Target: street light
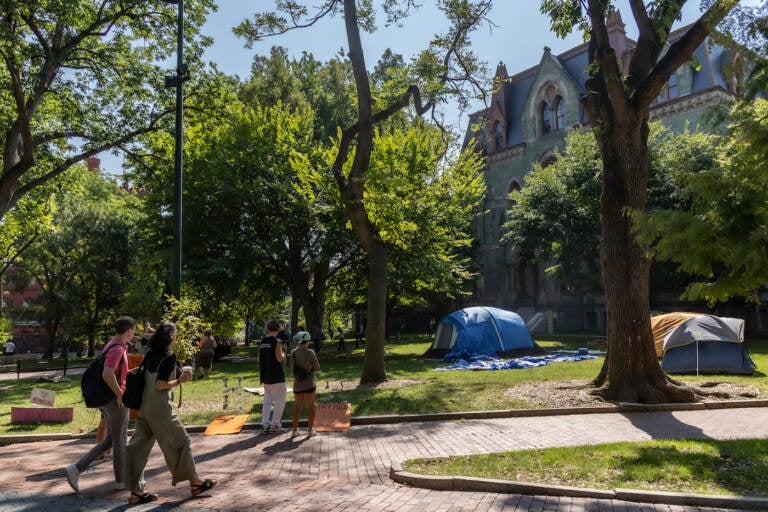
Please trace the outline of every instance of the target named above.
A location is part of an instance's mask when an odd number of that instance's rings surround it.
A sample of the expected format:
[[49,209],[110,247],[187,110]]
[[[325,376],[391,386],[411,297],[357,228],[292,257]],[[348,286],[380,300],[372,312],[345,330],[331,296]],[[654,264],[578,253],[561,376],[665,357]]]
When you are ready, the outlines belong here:
[[182,239],[182,196],[183,142],[183,83],[190,78],[189,72],[183,61],[183,20],[184,4],[183,0],[166,0],[166,3],[178,5],[177,26],[177,58],[176,75],[165,76],[165,88],[176,88],[175,137],[175,156],[174,160],[175,170],[173,229],[172,268],[172,293],[176,299],[181,300]]

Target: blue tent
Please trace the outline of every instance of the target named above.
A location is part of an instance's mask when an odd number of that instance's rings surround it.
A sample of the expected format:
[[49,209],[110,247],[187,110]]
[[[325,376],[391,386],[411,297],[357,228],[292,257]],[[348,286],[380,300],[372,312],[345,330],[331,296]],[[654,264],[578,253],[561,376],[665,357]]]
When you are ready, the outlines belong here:
[[540,353],[541,349],[533,341],[524,320],[516,313],[492,307],[469,307],[454,312],[442,318],[438,324],[434,340],[426,355],[431,356],[444,355],[445,360],[467,359],[481,355],[492,356],[524,355]]

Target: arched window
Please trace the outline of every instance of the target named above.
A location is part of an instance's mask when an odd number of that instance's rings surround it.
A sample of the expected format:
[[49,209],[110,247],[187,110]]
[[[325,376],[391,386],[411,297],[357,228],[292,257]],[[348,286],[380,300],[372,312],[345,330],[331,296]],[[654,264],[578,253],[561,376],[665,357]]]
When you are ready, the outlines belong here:
[[563,131],[565,128],[565,106],[564,101],[562,97],[558,96],[555,100],[556,126],[554,127],[558,130]]
[[541,123],[541,131],[542,135],[548,134],[552,129],[552,115],[550,107],[546,102],[542,102],[540,107]]
[[504,147],[504,129],[501,123],[496,122],[494,135],[495,137],[495,149],[498,151]]
[[678,84],[676,74],[673,73],[670,77],[668,83],[668,96],[670,99],[678,97]]

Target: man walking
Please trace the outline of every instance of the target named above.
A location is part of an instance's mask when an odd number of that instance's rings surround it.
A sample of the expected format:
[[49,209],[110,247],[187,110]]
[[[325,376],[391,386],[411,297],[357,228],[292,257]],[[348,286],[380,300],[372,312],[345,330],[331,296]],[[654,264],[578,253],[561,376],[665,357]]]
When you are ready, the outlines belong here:
[[67,480],[75,492],[79,491],[79,476],[97,457],[109,449],[113,448],[113,467],[116,483],[115,488],[119,490],[125,488],[122,476],[127,438],[127,429],[129,413],[129,409],[123,406],[122,397],[125,387],[128,368],[127,353],[127,342],[133,338],[137,321],[127,316],[120,316],[115,323],[116,336],[103,348],[104,360],[104,368],[101,377],[114,394],[114,399],[99,408],[106,423],[107,429],[106,437],[94,446],[74,464],[68,465],[65,469]]

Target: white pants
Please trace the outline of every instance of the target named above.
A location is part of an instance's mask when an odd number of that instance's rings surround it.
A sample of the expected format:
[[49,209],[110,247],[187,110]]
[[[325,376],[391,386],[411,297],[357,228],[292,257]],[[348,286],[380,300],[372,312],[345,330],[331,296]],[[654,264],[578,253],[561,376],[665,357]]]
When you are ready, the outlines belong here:
[[[272,384],[264,384],[264,397],[262,413],[262,427],[265,429],[271,427],[281,427],[281,421],[286,402],[287,392],[287,384],[284,382]],[[270,412],[272,412],[271,421],[270,420]],[[274,402],[274,410],[272,407]]]

